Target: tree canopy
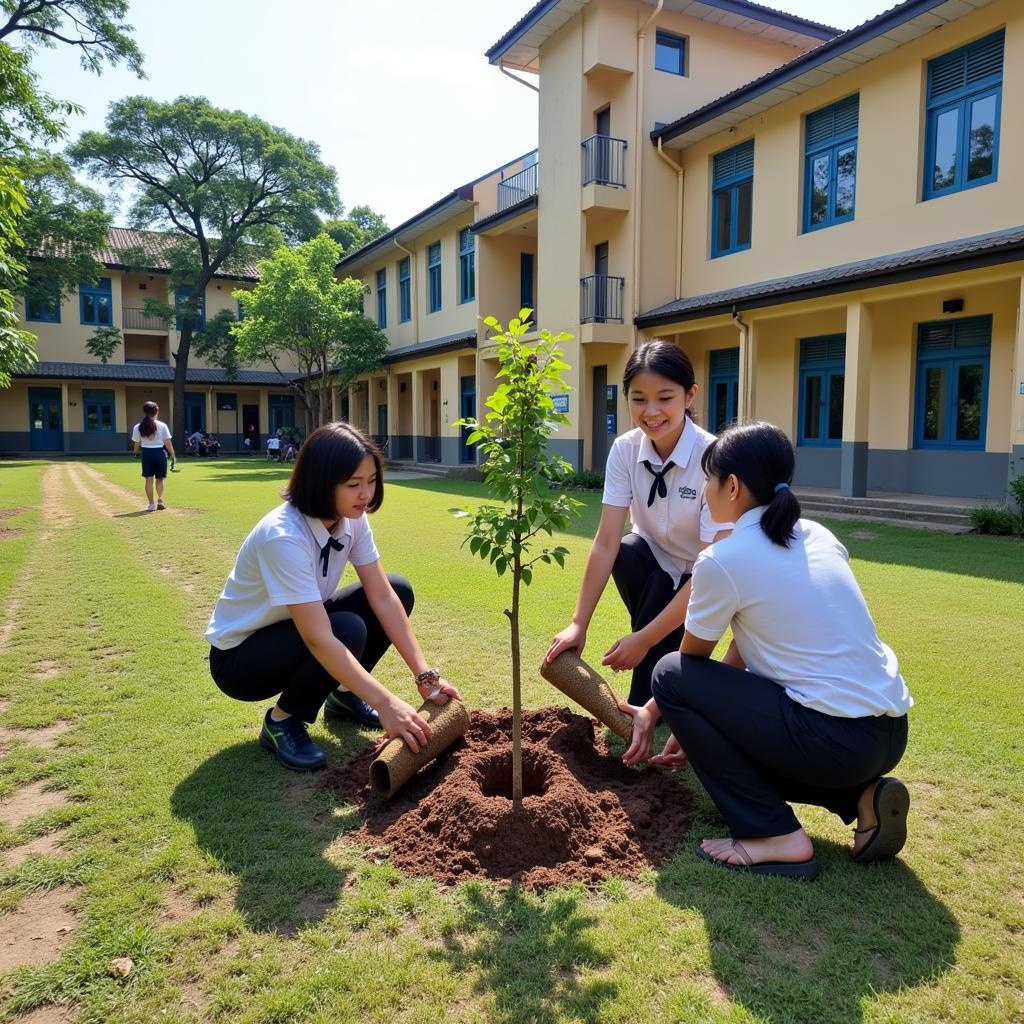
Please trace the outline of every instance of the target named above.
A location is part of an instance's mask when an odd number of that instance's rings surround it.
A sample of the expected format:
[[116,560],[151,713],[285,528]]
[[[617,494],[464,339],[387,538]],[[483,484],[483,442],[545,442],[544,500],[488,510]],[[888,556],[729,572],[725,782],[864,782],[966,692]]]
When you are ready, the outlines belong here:
[[336,280],[335,271],[340,249],[337,243],[324,234],[294,249],[281,247],[259,264],[260,282],[254,289],[234,291],[242,312],[242,319],[231,328],[240,358],[247,361],[268,359],[282,375],[282,380],[292,383],[282,370],[285,361],[299,368],[304,377],[293,384],[306,406],[310,426],[317,426],[331,418],[330,391],[332,376],[336,385],[345,389],[358,375],[377,369],[387,348],[387,339],[374,322],[363,315],[364,282],[354,279]]
[[113,187],[131,189],[129,216],[134,226],[173,231],[176,241],[163,255],[171,260],[171,286],[188,285],[189,293],[177,310],[183,321],[175,365],[173,428],[175,440],[184,445],[184,390],[193,332],[207,284],[219,273],[233,273],[261,252],[282,242],[300,242],[318,233],[322,214],[332,215],[339,209],[335,170],[321,161],[318,146],[243,112],[218,109],[201,97],[181,97],[168,104],[137,95],[111,104],[104,132],[86,132],[68,151],[73,164]]
[[322,230],[339,244],[342,256],[346,256],[386,233],[390,230],[383,216],[364,204],[352,208],[346,216],[326,221]]

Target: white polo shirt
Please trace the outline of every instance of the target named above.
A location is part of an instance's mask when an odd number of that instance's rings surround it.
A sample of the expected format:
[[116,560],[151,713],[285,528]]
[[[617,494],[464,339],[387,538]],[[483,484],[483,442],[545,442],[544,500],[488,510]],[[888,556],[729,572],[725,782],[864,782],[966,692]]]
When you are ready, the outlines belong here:
[[[223,650],[235,648],[257,630],[288,618],[287,605],[327,600],[336,590],[346,565],[350,560],[356,567],[380,560],[366,513],[356,519],[340,519],[330,534],[320,519],[306,516],[287,501],[264,516],[244,541],[211,617],[205,636],[209,643]],[[330,550],[325,574],[322,552],[331,536],[344,547]]]
[[881,641],[849,564],[847,550],[828,529],[810,520],[798,520],[788,549],[772,543],[760,527],[764,506],[750,510],[738,519],[731,536],[702,551],[693,572],[692,591],[685,623],[686,632],[708,641],[718,641],[730,625],[740,654],[750,672],[781,683],[791,700],[835,717],[902,716],[913,704],[892,650]]
[[144,448],[163,448],[165,440],[171,438],[172,434],[165,422],[157,420],[155,422],[156,429],[154,434],[148,437],[142,437],[140,430],[140,423],[135,424],[131,436],[131,440]]
[[[683,574],[691,572],[700,550],[700,542],[711,542],[720,530],[731,528],[730,524],[717,524],[712,518],[704,497],[706,479],[701,466],[702,453],[716,438],[687,417],[682,434],[668,459],[663,460],[648,437],[639,427],[617,437],[608,456],[606,467],[603,503],[612,507],[629,507],[632,532],[641,536],[648,544],[659,566],[670,575],[677,588]],[[667,491],[666,497],[657,496],[649,508],[647,503],[655,478],[643,464],[646,459],[657,472],[669,461],[675,464],[664,477]]]

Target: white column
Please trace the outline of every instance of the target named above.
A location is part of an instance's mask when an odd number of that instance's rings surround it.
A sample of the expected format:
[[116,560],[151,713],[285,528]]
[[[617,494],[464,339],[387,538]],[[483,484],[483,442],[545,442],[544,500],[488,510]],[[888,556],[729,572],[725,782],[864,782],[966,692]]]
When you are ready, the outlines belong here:
[[847,306],[843,429],[840,486],[842,496],[865,496],[867,492],[867,477],[869,421],[870,369],[873,338],[873,325],[870,307],[860,301]]

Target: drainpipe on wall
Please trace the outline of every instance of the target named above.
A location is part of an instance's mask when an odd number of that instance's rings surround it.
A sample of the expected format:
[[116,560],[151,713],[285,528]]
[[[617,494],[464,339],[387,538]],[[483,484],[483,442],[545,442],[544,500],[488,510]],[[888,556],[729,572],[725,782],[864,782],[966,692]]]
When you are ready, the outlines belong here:
[[676,262],[676,298],[682,298],[682,233],[684,168],[664,152],[661,138],[659,137],[657,147],[658,155],[676,172],[677,180],[677,205],[675,258]]
[[635,320],[639,312],[640,272],[640,208],[642,192],[642,161],[640,141],[644,123],[644,115],[643,106],[645,69],[644,46],[647,30],[660,13],[664,5],[664,0],[658,0],[655,9],[644,22],[637,34],[637,60],[634,161],[634,181],[635,197],[633,205],[633,259],[631,328],[634,348],[637,342]]
[[540,91],[539,87],[512,74],[505,67],[502,60],[499,64],[499,71],[514,81],[527,88],[539,93]]
[[737,412],[737,419],[744,419],[751,418],[753,410],[753,400],[754,394],[752,373],[753,369],[750,350],[750,327],[742,318],[734,306],[731,315],[734,324],[740,332],[740,369],[743,385],[740,397],[741,401],[741,407]]

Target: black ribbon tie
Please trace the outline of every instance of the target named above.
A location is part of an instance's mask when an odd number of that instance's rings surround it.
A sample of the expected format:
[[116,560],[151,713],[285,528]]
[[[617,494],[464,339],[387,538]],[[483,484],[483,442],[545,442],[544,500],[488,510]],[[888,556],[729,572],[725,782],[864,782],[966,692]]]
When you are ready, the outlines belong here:
[[667,498],[667,486],[664,479],[665,475],[675,466],[672,461],[666,462],[660,472],[656,471],[652,466],[649,460],[643,460],[643,464],[648,471],[654,477],[646,506],[650,508],[653,504],[656,497]]
[[322,565],[322,576],[326,577],[328,573],[329,558],[331,550],[340,551],[344,548],[344,544],[333,537],[329,537],[328,540],[321,550],[320,554],[320,558]]

